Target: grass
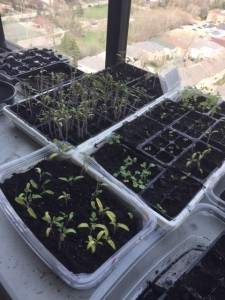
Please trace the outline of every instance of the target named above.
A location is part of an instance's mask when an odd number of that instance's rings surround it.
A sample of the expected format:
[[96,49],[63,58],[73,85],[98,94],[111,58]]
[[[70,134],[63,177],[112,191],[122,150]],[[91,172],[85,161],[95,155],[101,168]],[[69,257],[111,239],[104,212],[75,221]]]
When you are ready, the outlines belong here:
[[105,50],[106,38],[106,33],[104,32],[85,32],[83,36],[81,37],[76,38],[76,41],[82,55],[82,56],[91,55],[95,55],[95,54]]
[[86,20],[89,19],[89,20],[92,19],[98,20],[102,19],[106,19],[107,18],[108,6],[109,5],[101,5],[97,6],[91,7],[84,9],[84,16],[82,16],[82,19]]

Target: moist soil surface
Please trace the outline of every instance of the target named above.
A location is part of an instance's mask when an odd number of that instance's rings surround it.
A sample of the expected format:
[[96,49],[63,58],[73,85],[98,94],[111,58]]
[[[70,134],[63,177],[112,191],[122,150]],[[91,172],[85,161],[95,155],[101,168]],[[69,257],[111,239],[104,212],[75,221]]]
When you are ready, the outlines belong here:
[[[122,200],[119,201],[117,196],[88,175],[79,167],[66,160],[52,159],[54,160],[43,160],[33,167],[24,173],[14,174],[1,185],[4,194],[16,212],[28,227],[53,255],[69,270],[76,274],[81,273],[92,273],[121,247],[142,229],[142,220],[131,210],[133,209],[122,204]],[[67,234],[59,250],[59,228],[54,224],[48,238],[46,235],[46,230],[50,225],[42,219],[47,211],[51,217],[58,217],[73,212],[75,217],[70,221],[64,219],[65,227],[75,229],[76,233]],[[100,229],[94,229],[94,223],[105,224],[109,231],[109,235],[117,247],[115,251],[104,239],[101,240],[103,244],[98,244],[95,253],[91,253],[91,249],[87,250],[88,235],[96,236]],[[30,205],[37,217],[37,219],[30,216],[25,206],[18,204],[14,199],[24,192],[26,185],[31,179],[37,184],[37,188],[31,188],[35,194],[42,195],[41,199],[33,199]],[[96,198],[100,199],[103,206],[106,210],[109,210],[115,214],[117,223],[122,223],[128,226],[129,231],[118,227],[114,231],[114,227],[110,222],[109,218],[104,212],[98,213]],[[69,182],[58,178],[60,177],[69,178],[78,176],[85,176],[74,181]],[[90,228],[76,228],[81,223],[88,223]],[[69,200],[65,201],[65,198],[58,199],[61,195],[70,194]],[[41,178],[36,168],[40,168],[42,176]],[[53,195],[45,190],[55,191]],[[96,214],[96,220],[90,221],[90,220]],[[129,212],[133,213],[133,218],[130,217]],[[91,229],[91,223],[93,223],[93,228]],[[91,205],[91,201],[96,203]]]
[[[162,168],[154,161],[143,157],[136,152],[121,144],[107,144],[107,143],[100,148],[99,148],[97,152],[93,154],[94,159],[107,171],[112,175],[125,184],[130,189],[137,193],[141,191],[146,185],[159,175],[162,170]],[[146,167],[148,170],[144,180],[142,179],[140,174],[143,174],[144,167],[140,166],[144,163],[146,163]],[[141,184],[135,185],[134,183],[133,177]],[[125,162],[128,161],[128,163]]]
[[148,205],[149,205],[160,214],[169,220],[175,218],[187,205],[190,201],[201,188],[202,186],[200,183],[190,177],[185,176],[183,173],[178,171],[174,169],[169,169],[163,174],[152,184],[145,189],[141,194],[142,197]]
[[192,146],[189,150],[174,163],[174,167],[184,172],[189,173],[195,178],[201,182],[207,179],[207,178],[216,168],[220,166],[225,157],[225,154],[217,149],[210,146],[202,142],[198,142]]

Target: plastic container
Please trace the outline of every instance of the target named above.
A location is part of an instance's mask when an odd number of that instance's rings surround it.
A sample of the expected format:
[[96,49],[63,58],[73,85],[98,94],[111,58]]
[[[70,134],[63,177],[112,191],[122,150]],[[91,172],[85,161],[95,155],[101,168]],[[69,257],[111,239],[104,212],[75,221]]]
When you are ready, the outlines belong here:
[[[121,121],[113,125],[107,129],[96,135],[79,144],[77,147],[77,151],[82,152],[88,150],[88,149],[93,147],[96,143],[100,142],[112,132],[121,127],[123,123],[128,122],[143,114],[146,110],[150,108],[156,104],[161,102],[165,100],[163,96],[151,103],[145,107],[139,110],[135,113],[127,117]],[[19,117],[16,113],[12,111],[11,106],[7,106],[3,108],[3,113],[9,117],[18,128],[37,142],[42,145],[46,145],[51,144],[52,140],[43,134],[34,126],[29,125],[26,121]],[[19,102],[18,103],[18,104],[22,104],[26,99]]]
[[158,133],[147,140],[143,143],[138,146],[138,149],[145,155],[154,159],[160,163],[167,166],[173,164],[184,152],[192,143],[193,141],[170,127],[166,127],[162,132]]
[[131,86],[136,83],[142,80],[146,77],[150,75],[150,73],[143,69],[137,67],[133,65],[126,63],[120,63],[111,67],[110,67],[98,72],[98,74],[104,73],[108,73],[112,75],[113,80],[118,81],[122,81],[125,83],[129,84],[129,86]]
[[212,175],[206,184],[206,194],[210,202],[217,207],[224,211],[225,211],[225,165],[225,161],[222,166]]
[[[114,188],[113,184],[107,186],[107,188],[125,205],[136,211],[140,219],[142,226],[142,230],[140,231],[114,254],[94,272],[89,274],[75,274],[71,272],[50,253],[28,228],[23,222],[9,203],[4,194],[0,190],[0,205],[4,213],[18,233],[39,257],[63,280],[69,285],[74,288],[83,289],[87,289],[95,286],[100,283],[123,261],[124,257],[128,257],[131,250],[139,246],[146,237],[151,235],[155,228],[156,224],[156,220],[153,214],[146,215],[145,211],[142,205],[136,201],[132,201],[129,197],[125,197],[118,188]],[[0,182],[4,182],[5,179],[10,178],[12,174],[24,172],[29,168],[41,161],[52,152],[55,152],[56,148],[51,146],[47,146],[39,150],[12,162],[4,164],[0,167]],[[89,174],[100,181],[105,182],[103,177],[95,171],[90,168],[89,170]],[[71,162],[76,164],[76,160],[72,157]]]
[[[107,179],[107,181],[112,183],[118,187],[125,194],[132,199],[134,199],[140,203],[145,207],[146,215],[153,213],[157,218],[159,224],[166,227],[176,226],[181,223],[184,217],[188,216],[195,206],[202,198],[204,194],[204,188],[200,188],[199,190],[182,211],[174,218],[169,220],[167,219],[156,211],[153,211],[152,209],[141,196],[141,192],[138,194],[129,188],[115,177],[103,168],[97,161],[89,157],[93,154],[102,146],[105,144],[103,142],[88,149],[88,151],[84,151],[85,155],[84,156],[83,151],[79,154],[75,154],[79,160],[81,164],[87,161],[89,165]],[[162,176],[164,168],[161,169],[162,172],[157,175],[154,180],[156,180]],[[147,186],[146,184],[146,189],[150,184],[154,184],[154,181],[149,182]],[[110,136],[106,137],[110,139]],[[144,161],[143,155],[142,157],[143,161]],[[109,157],[109,161],[112,159]]]
[[120,266],[110,274],[110,275],[98,288],[91,298],[91,300],[100,299],[115,300],[113,299],[133,300],[137,298],[147,286],[149,280],[153,282],[164,289],[170,288],[177,279],[197,260],[207,247],[211,245],[224,230],[225,226],[225,214],[218,209],[210,205],[204,204],[199,204],[183,222],[180,226],[172,229],[166,232],[161,232],[162,237],[154,242],[152,242],[152,238],[145,240],[144,245],[138,253],[132,252],[134,258],[133,263],[127,266],[126,270]]
[[1,75],[5,78],[5,80],[13,83],[17,83],[17,75],[30,71],[31,69],[35,69],[55,63],[60,61],[69,62],[67,58],[62,56],[62,54],[55,52],[51,49],[43,48],[33,48],[29,49],[24,49],[20,51],[12,51],[0,56],[0,71]]
[[161,299],[203,299],[222,299],[224,296],[225,287],[224,286],[225,262],[224,251],[225,253],[225,234],[223,231],[207,248],[200,256],[170,288],[162,295]]
[[2,108],[6,105],[12,104],[14,102],[15,94],[16,96],[16,91],[13,85],[4,81],[0,81],[0,111],[2,111]]
[[78,78],[84,74],[83,72],[63,62],[58,62],[60,63],[55,63],[51,65],[34,70],[18,75],[17,78],[19,82],[17,87],[19,91],[25,94],[29,93],[30,89],[29,87],[32,87],[32,93],[37,94],[53,88],[58,85],[63,85],[70,81]]

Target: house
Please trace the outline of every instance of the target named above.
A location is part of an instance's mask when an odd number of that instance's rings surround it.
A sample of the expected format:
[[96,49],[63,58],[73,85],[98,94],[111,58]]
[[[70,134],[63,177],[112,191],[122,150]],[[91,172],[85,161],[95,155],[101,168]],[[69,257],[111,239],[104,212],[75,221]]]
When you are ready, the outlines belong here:
[[140,65],[143,66],[147,63],[150,62],[160,62],[164,61],[172,56],[173,56],[173,46],[165,43],[160,43],[160,41],[159,40],[151,39],[153,40],[143,42],[139,42],[133,45],[128,46],[127,49],[127,57],[131,58],[132,59],[136,59],[140,61]]
[[209,12],[207,18],[207,22],[214,23],[225,23],[225,10],[215,9],[210,11]]
[[221,60],[225,59],[225,51],[224,47],[221,46],[214,42],[210,40],[204,39],[190,39],[187,38],[183,39],[178,39],[181,41],[185,43],[189,44],[187,52],[189,52],[187,54],[190,59],[196,59],[200,60],[209,58],[210,59]]

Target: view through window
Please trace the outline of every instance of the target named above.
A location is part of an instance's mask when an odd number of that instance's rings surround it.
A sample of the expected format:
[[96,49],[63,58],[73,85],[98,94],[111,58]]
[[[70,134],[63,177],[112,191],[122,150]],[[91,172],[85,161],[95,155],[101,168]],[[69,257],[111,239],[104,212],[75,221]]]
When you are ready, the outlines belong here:
[[[0,8],[5,36],[7,40],[25,48],[40,47],[45,47],[60,51],[70,56],[76,61],[88,57],[99,54],[105,51],[106,41],[107,15],[108,1],[102,1],[90,0],[86,1],[54,0],[13,0],[9,1],[5,0],[0,2]],[[102,57],[101,68],[104,68],[104,59]],[[91,71],[95,71],[95,66],[90,67]]]
[[[127,52],[127,60],[154,73],[163,74],[176,67],[181,77],[183,86],[194,85],[201,87],[210,87],[214,92],[218,92],[225,98],[225,1],[219,0],[132,0]],[[0,0],[0,9],[6,39],[22,47],[28,48],[33,47],[48,47],[62,52],[73,58],[84,71],[93,72],[103,69],[105,65],[105,54],[108,1],[86,0]]]

